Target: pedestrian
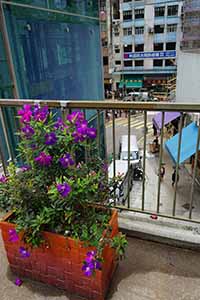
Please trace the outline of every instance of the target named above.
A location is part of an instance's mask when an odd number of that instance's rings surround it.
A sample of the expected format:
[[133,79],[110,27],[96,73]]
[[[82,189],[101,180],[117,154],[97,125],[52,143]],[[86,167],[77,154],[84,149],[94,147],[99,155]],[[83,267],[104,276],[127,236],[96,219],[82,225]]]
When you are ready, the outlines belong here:
[[[176,179],[176,169],[174,169],[174,172],[172,174],[172,186],[174,186]],[[179,180],[179,174],[177,174],[177,184]]]
[[153,135],[156,136],[157,134],[157,130],[155,125],[153,123]]
[[165,167],[163,165],[160,170],[160,176],[161,180],[163,180],[165,173]]

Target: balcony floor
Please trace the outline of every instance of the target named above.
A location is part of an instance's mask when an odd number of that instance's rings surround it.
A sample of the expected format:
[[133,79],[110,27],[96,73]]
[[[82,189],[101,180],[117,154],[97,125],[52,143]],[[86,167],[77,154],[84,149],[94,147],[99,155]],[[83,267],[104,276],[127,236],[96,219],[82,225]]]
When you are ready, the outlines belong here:
[[[186,250],[152,242],[145,241],[133,238],[129,238],[129,244],[127,252],[127,256],[125,260],[121,262],[116,272],[107,300],[169,300],[173,299],[180,300],[200,300],[200,264],[199,253],[194,251]],[[11,273],[8,266],[3,245],[0,238],[0,264],[1,268],[0,279],[0,299],[3,300],[51,300],[81,300],[78,296],[69,295],[64,291],[36,282],[26,279],[20,287],[15,286],[13,282],[16,276]]]

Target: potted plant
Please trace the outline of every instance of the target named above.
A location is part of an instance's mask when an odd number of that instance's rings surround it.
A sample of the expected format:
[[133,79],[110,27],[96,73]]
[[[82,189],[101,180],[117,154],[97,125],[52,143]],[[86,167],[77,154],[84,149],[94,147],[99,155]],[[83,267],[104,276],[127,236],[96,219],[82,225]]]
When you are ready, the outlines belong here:
[[[125,236],[118,232],[117,211],[105,206],[108,201],[110,186],[114,182],[108,182],[107,173],[107,166],[97,154],[96,143],[96,129],[89,127],[83,113],[79,111],[73,112],[64,120],[50,112],[47,106],[42,107],[25,105],[18,113],[21,124],[20,135],[18,166],[10,163],[7,176],[0,175],[0,207],[9,211],[0,223],[5,247],[10,267],[15,273],[24,276],[63,288],[71,292],[97,300],[103,299],[108,289],[109,283],[117,264],[117,258],[122,257],[127,243]],[[19,161],[24,162],[19,168]]]

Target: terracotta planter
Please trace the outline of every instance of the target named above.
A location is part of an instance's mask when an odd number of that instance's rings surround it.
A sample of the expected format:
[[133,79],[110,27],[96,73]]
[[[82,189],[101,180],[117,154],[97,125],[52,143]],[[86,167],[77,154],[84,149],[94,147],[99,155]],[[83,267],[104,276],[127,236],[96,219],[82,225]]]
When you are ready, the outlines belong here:
[[[25,245],[21,242],[10,242],[8,233],[9,229],[15,228],[14,224],[7,222],[8,219],[11,214],[7,214],[0,223],[5,248],[7,253],[7,257],[12,271],[19,275],[23,276],[55,286],[66,290],[72,293],[84,296],[88,299],[103,300],[106,294],[113,274],[116,267],[115,252],[114,250],[107,246],[103,251],[104,262],[102,266],[102,270],[96,270],[96,276],[87,277],[83,274],[82,267],[87,252],[95,248],[84,248],[82,242],[78,242],[70,238],[65,238],[64,236],[48,232],[43,232],[43,235],[49,247],[43,247],[32,249],[30,257],[26,258],[21,258],[19,252],[19,247]],[[118,232],[118,226],[117,211],[113,209],[110,223],[112,230],[111,236],[115,236]]]

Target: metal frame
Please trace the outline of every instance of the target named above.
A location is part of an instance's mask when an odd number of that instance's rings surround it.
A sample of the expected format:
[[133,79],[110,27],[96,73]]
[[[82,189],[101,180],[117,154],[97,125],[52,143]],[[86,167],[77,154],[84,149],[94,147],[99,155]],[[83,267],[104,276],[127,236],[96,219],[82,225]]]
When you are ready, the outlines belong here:
[[[28,103],[33,105],[38,103],[42,106],[47,105],[51,108],[62,108],[66,112],[78,108],[82,110],[89,109],[96,109],[97,124],[98,130],[97,141],[97,145],[100,146],[100,134],[99,130],[100,122],[100,114],[107,109],[111,109],[113,118],[112,121],[112,131],[113,137],[112,141],[113,149],[113,157],[114,161],[113,166],[114,177],[116,174],[116,167],[115,163],[116,153],[115,148],[116,144],[115,129],[115,110],[121,109],[128,113],[127,115],[128,133],[128,168],[130,171],[130,135],[131,131],[130,124],[130,110],[139,110],[144,112],[144,141],[143,164],[144,171],[145,173],[146,147],[146,137],[147,111],[162,111],[162,121],[159,163],[159,172],[162,164],[162,158],[164,118],[165,111],[181,111],[181,117],[179,127],[179,139],[177,159],[176,169],[178,172],[178,168],[180,156],[181,138],[184,118],[183,117],[185,112],[200,112],[200,104],[186,104],[164,103],[135,102],[127,103],[116,101],[60,101],[25,100],[7,99],[0,99],[0,108],[13,106],[18,107]],[[159,175],[157,201],[157,208],[156,212],[158,216],[174,219],[196,223],[200,223],[200,220],[192,220],[192,208],[194,188],[197,166],[197,155],[199,147],[200,137],[200,127],[199,127],[195,158],[193,178],[191,189],[190,208],[188,218],[176,216],[176,199],[177,177],[176,178],[176,182],[173,206],[173,210],[171,215],[164,214],[159,212],[160,196],[160,171]],[[141,209],[137,209],[130,208],[130,184],[128,179],[129,188],[128,186],[127,206],[114,206],[121,210],[143,213],[149,215],[153,213],[144,209],[145,205],[145,175],[143,179],[142,204]],[[0,148],[0,157],[1,157],[4,169],[4,173],[6,173],[6,164],[4,164],[2,150]],[[8,133],[4,132],[5,136]]]

